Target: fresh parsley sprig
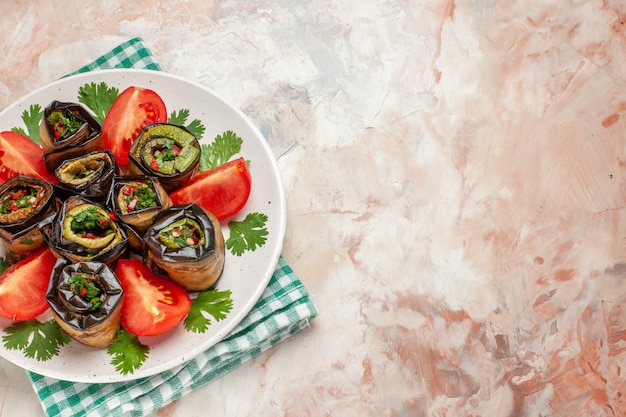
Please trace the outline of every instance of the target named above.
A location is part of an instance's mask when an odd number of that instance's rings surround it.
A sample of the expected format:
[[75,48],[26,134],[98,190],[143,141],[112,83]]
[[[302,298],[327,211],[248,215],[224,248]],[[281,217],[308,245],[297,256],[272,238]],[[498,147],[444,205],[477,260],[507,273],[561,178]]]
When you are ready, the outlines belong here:
[[115,87],[109,87],[104,81],[97,84],[93,82],[80,87],[78,93],[78,101],[86,106],[93,111],[95,119],[101,124],[102,124],[108,111],[115,100],[119,95],[119,90]]
[[263,246],[267,239],[268,231],[266,225],[269,216],[262,213],[254,212],[256,213],[250,213],[241,221],[231,221],[228,225],[230,235],[225,243],[227,248],[236,256],[241,256],[246,250],[255,251],[257,247]]
[[231,157],[240,152],[243,141],[237,134],[230,130],[229,130],[220,135],[217,135],[214,141],[209,144],[202,144],[201,147],[200,171],[206,171],[217,167],[229,161]]
[[21,117],[26,127],[26,130],[20,127],[15,127],[11,129],[12,131],[23,135],[29,137],[33,141],[38,144],[40,144],[40,138],[39,125],[41,121],[43,114],[43,110],[39,104],[32,104],[28,110],[24,110]]
[[189,331],[197,333],[203,333],[207,330],[211,323],[211,317],[217,321],[223,320],[232,309],[233,305],[232,294],[230,290],[221,291],[213,290],[209,290],[200,293],[195,299],[192,299],[192,305],[190,310],[184,321],[185,328]]
[[148,357],[150,348],[140,342],[138,337],[132,334],[124,329],[120,328],[116,334],[116,340],[108,346],[107,353],[112,357],[111,362],[117,371],[125,375],[134,373],[136,369],[140,368]]
[[184,127],[192,133],[197,139],[201,139],[206,129],[202,122],[198,119],[194,119],[189,123],[187,123],[190,113],[189,109],[182,109],[177,112],[173,111],[168,118],[168,123]]
[[39,361],[46,361],[59,353],[60,347],[70,342],[70,337],[58,324],[55,320],[50,320],[45,322],[41,322],[34,320],[29,321],[15,322],[8,327],[4,329],[6,334],[2,338],[5,348],[9,350],[21,350],[26,357],[35,359]]

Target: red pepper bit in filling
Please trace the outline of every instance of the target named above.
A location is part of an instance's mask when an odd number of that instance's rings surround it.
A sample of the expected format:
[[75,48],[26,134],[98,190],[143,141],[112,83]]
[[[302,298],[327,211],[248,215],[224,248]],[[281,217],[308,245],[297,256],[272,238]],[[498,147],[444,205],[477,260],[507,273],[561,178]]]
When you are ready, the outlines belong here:
[[3,202],[0,208],[0,213],[7,214],[18,211],[19,209],[24,208],[30,207],[36,200],[35,194],[34,190],[28,191],[22,188],[11,193],[9,198]]

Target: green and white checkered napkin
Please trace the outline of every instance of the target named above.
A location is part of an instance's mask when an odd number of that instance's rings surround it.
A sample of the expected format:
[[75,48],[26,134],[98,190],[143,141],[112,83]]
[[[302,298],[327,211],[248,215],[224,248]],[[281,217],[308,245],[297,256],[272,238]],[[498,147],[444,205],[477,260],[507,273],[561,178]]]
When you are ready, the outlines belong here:
[[[94,384],[78,383],[59,380],[27,372],[47,416],[118,416],[122,415],[141,416],[154,412],[163,406],[205,385],[306,327],[317,314],[317,310],[309,298],[308,292],[281,256],[268,286],[257,303],[248,315],[227,337],[194,359],[173,369],[151,377],[125,383]],[[118,46],[92,63],[81,68],[77,72],[85,72],[96,69],[115,68],[140,68],[160,70],[159,66],[140,38],[135,38]]]

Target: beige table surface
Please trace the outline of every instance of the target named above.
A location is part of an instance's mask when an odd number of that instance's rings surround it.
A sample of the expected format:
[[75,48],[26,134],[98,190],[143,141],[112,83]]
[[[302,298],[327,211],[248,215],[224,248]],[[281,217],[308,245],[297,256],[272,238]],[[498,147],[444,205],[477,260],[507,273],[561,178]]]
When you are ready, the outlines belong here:
[[[247,114],[267,137],[280,166],[287,197],[288,226],[283,254],[309,290],[320,314],[311,327],[217,381],[159,411],[158,416],[391,416],[589,416],[626,415],[622,365],[626,364],[626,210],[626,32],[624,4],[614,1],[429,1],[425,0],[215,1],[4,1],[0,23],[0,107],[88,62],[125,39],[141,35],[165,70],[208,86]],[[23,371],[0,358],[0,415],[4,417],[44,415]]]

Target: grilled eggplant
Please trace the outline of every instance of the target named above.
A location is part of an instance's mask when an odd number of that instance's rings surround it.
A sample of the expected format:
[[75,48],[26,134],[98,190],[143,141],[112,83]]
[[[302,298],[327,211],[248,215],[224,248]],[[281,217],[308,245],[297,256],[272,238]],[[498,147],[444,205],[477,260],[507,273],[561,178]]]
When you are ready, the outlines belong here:
[[147,175],[156,177],[168,193],[190,180],[198,170],[200,159],[200,146],[196,137],[183,127],[165,123],[157,123],[144,127],[131,147],[129,153],[128,173],[132,175]]
[[224,266],[225,256],[225,245],[219,222],[213,215],[195,204],[173,206],[167,210],[160,213],[144,236],[145,245],[144,254],[144,260],[155,272],[164,274],[189,291],[202,291],[212,288],[221,275]]
[[56,321],[70,336],[79,342],[89,346],[98,347],[108,346],[115,338],[116,331],[120,327],[123,296],[123,288],[111,268],[102,262],[81,262],[75,263],[63,258],[59,258],[54,266],[46,296]]
[[7,252],[7,258],[14,261],[39,248],[45,244],[43,237],[38,227],[38,223],[56,210],[57,205],[53,186],[46,181],[39,179],[22,175],[17,175],[8,180],[0,186],[0,239]]

